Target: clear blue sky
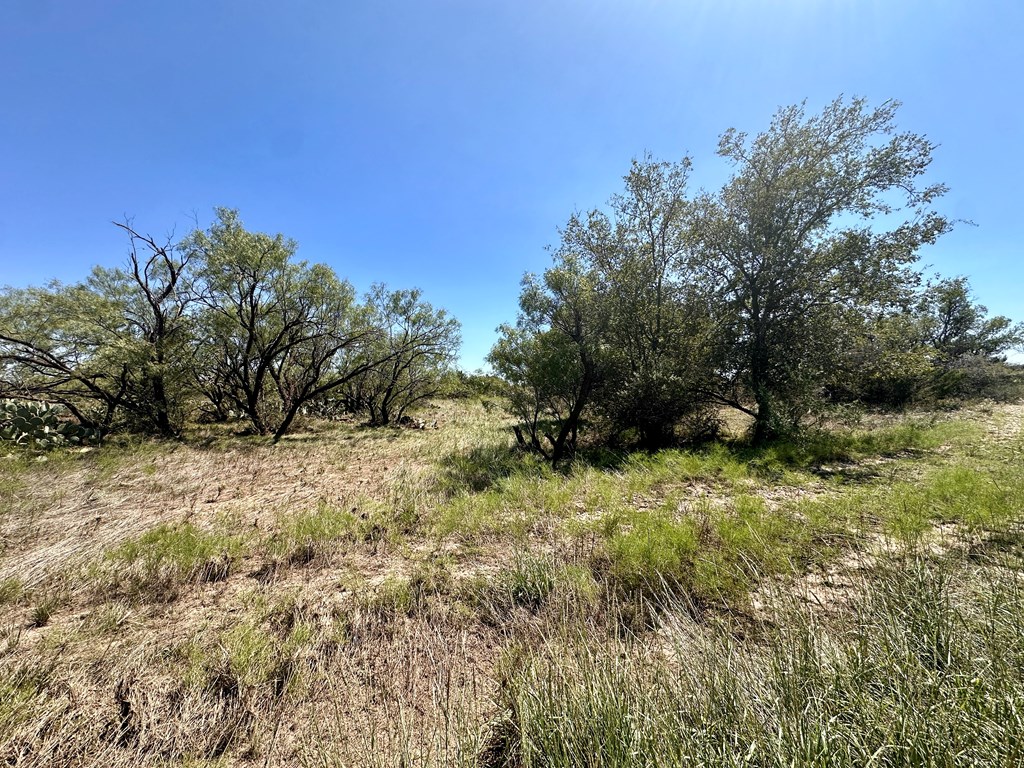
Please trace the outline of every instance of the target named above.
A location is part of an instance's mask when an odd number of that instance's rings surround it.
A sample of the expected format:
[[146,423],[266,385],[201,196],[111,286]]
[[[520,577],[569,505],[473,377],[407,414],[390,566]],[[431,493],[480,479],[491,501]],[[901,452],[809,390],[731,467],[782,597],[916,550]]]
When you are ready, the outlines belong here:
[[574,210],[599,206],[617,189],[631,158],[647,150],[667,160],[693,155],[695,186],[718,187],[726,171],[714,154],[718,133],[731,126],[754,133],[765,128],[775,108],[805,99],[814,111],[841,93],[904,101],[898,123],[939,143],[931,175],[952,187],[941,208],[952,216],[973,220],[924,254],[924,261],[947,274],[969,274],[977,295],[993,311],[1024,320],[1020,197],[1024,171],[1024,4],[1016,0],[661,0],[333,0],[87,0],[1,0],[0,5],[0,285],[82,279],[94,264],[115,265],[125,258],[125,240],[109,221],[131,215],[139,227],[158,235],[209,223],[216,204],[239,208],[247,227],[295,237],[302,258],[329,263],[362,290],[375,281],[423,289],[428,300],[453,312],[464,323],[463,367],[480,366],[501,322],[514,319],[520,275],[545,268],[559,227]]

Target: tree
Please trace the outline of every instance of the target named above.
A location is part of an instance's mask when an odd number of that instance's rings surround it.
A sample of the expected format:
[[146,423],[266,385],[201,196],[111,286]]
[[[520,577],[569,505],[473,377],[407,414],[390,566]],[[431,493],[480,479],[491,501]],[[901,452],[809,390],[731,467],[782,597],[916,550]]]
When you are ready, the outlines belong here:
[[[754,440],[763,440],[796,424],[850,344],[847,331],[860,325],[854,319],[898,305],[916,279],[910,268],[919,247],[951,229],[950,222],[929,208],[945,187],[919,184],[930,163],[934,146],[925,137],[895,131],[894,119],[899,103],[890,101],[871,109],[862,98],[846,102],[840,97],[817,115],[807,117],[803,104],[778,111],[767,131],[753,138],[731,129],[720,138],[719,154],[732,162],[737,171],[718,194],[701,196],[696,229],[704,255],[703,279],[716,287],[720,327],[718,396],[722,401],[754,416]],[[902,210],[906,217],[893,228],[885,228],[876,218],[890,220]]]
[[[376,333],[355,301],[354,289],[324,265],[293,261],[296,243],[281,236],[246,231],[235,210],[217,209],[217,222],[207,231],[193,233],[186,246],[199,265],[205,308],[201,338],[210,348],[203,353],[206,361],[216,361],[217,370],[204,373],[200,385],[220,410],[225,396],[246,415],[256,433],[282,438],[304,405],[382,361],[361,359],[358,354]],[[344,362],[358,359],[351,367]]]
[[[700,410],[706,401],[708,309],[706,293],[693,280],[692,204],[685,193],[690,161],[660,162],[646,156],[633,162],[624,180],[624,190],[611,198],[608,213],[598,210],[570,217],[554,255],[555,265],[540,279],[527,275],[520,301],[520,318],[515,328],[505,326],[490,359],[496,370],[513,384],[512,404],[521,421],[520,442],[556,462],[573,448],[583,420],[602,431],[606,440],[630,433],[643,447],[659,447],[673,440],[679,419]],[[540,434],[546,427],[554,427],[554,433]]]
[[114,342],[123,322],[114,303],[96,294],[83,284],[67,286],[54,282],[44,288],[6,289],[0,297],[0,358],[4,365],[6,395],[65,405],[82,424],[108,430],[127,399],[131,375],[136,358],[134,345],[119,347]]
[[214,347],[203,356],[209,361],[216,361],[219,366],[215,380],[222,382],[232,403],[247,416],[257,434],[268,434],[276,427],[281,404],[271,396],[272,381],[269,370],[300,334],[307,319],[294,303],[289,291],[300,270],[290,263],[296,246],[281,235],[273,237],[245,230],[235,210],[217,209],[217,221],[205,232],[196,230],[186,241],[185,247],[195,260],[203,285],[201,297],[206,309],[201,320],[203,341]]
[[130,390],[130,410],[164,437],[180,434],[184,416],[189,364],[190,310],[195,300],[189,254],[180,252],[169,240],[161,245],[152,236],[141,234],[127,221],[114,224],[128,234],[130,247],[126,269],[95,270],[89,284],[101,295],[113,297],[120,306],[130,335],[141,342],[145,351],[141,365],[134,371],[134,385]]
[[1024,323],[1013,324],[1006,316],[987,317],[988,309],[974,299],[967,277],[961,276],[950,279],[936,279],[929,282],[919,300],[918,308],[925,342],[933,352],[939,365],[946,366],[965,356],[979,356],[991,359],[1001,359],[1005,352],[1024,343]]
[[988,317],[988,309],[975,300],[966,276],[948,279],[936,278],[928,282],[920,295],[916,308],[917,331],[924,351],[931,363],[928,375],[922,377],[922,387],[932,397],[990,397],[998,399],[1013,399],[1020,396],[1019,384],[1013,385],[1014,376],[1005,364],[1005,352],[1024,343],[1024,323],[1014,324],[1005,316]]
[[368,411],[371,424],[386,425],[402,418],[413,405],[439,393],[443,376],[454,362],[460,343],[460,324],[442,309],[436,309],[422,299],[420,290],[389,291],[384,285],[377,284],[367,298],[368,322],[376,332],[363,348],[359,362],[363,367],[362,372],[348,380],[349,399],[353,408]]
[[0,357],[7,372],[7,387],[29,398],[62,403],[85,425],[109,429],[118,417],[132,420],[132,426],[167,436],[179,434],[184,413],[185,351],[188,340],[188,307],[192,299],[188,283],[189,260],[169,242],[160,245],[151,236],[139,234],[129,222],[115,224],[129,236],[130,248],[125,269],[96,268],[86,282],[68,287],[55,282],[46,288],[9,289],[0,301]]
[[[557,465],[564,455],[575,450],[580,418],[592,385],[586,384],[577,346],[572,340],[553,330],[530,329],[523,324],[519,327],[504,325],[499,328],[500,337],[489,354],[488,361],[497,373],[508,385],[508,399],[510,410],[520,421],[513,428],[520,447],[540,454]],[[563,436],[560,443],[553,431]]]
[[846,329],[842,336],[846,352],[837,359],[830,375],[824,378],[825,388],[829,403],[845,403],[858,402],[874,406],[903,407],[919,397],[931,370],[931,362],[921,336],[919,319],[909,307],[901,310],[860,317],[848,317],[857,325]]
[[188,407],[200,394],[210,402],[209,415],[224,420],[235,408],[246,416],[255,432],[281,439],[306,405],[379,368],[385,383],[374,401],[379,420],[387,421],[433,391],[437,376],[452,359],[458,344],[458,323],[442,310],[435,310],[415,291],[374,290],[372,307],[359,305],[353,288],[328,266],[295,260],[296,243],[281,236],[247,231],[234,210],[220,208],[211,228],[193,231],[182,243],[160,242],[136,229],[130,221],[115,224],[128,235],[130,247],[125,268],[96,268],[83,284],[0,290],[0,394],[65,404],[83,425],[109,430],[118,426],[172,436],[180,434]]
[[607,357],[604,338],[609,322],[602,286],[571,254],[562,253],[555,266],[546,271],[541,280],[531,275],[524,277],[520,301],[520,316],[516,327],[501,326],[501,337],[489,354],[488,361],[512,386],[511,405],[523,422],[515,433],[520,444],[541,454],[555,465],[575,452],[581,419],[605,373]]
[[700,410],[707,398],[704,386],[708,373],[706,347],[710,316],[705,288],[694,279],[693,266],[696,255],[692,234],[693,203],[685,195],[691,164],[689,157],[675,163],[657,161],[649,155],[634,161],[624,179],[625,189],[610,199],[611,216],[595,210],[588,215],[588,226],[580,227],[574,216],[562,240],[578,258],[596,271],[607,290],[610,319],[607,343],[616,358],[601,389],[598,411],[612,432],[635,430],[642,446],[652,449],[672,442],[676,425],[684,415]]

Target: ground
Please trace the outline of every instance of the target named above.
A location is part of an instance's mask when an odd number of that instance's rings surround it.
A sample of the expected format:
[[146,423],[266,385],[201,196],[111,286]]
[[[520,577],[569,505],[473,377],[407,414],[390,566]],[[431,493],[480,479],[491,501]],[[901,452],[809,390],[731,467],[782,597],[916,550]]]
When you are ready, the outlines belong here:
[[[311,423],[277,445],[218,427],[196,427],[178,443],[121,438],[96,449],[0,457],[0,757],[9,765],[633,765],[636,758],[582,759],[589,736],[564,727],[557,745],[531,731],[531,711],[546,722],[573,702],[590,673],[638,696],[617,703],[619,725],[640,712],[657,722],[657,695],[720,641],[751,664],[779,645],[780,608],[834,628],[841,648],[852,616],[871,603],[864,590],[899,562],[953,562],[971,569],[963,584],[1014,574],[1024,487],[1021,466],[1024,405],[986,405],[953,412],[867,417],[857,427],[828,425],[796,441],[754,450],[740,441],[654,454],[592,453],[558,473],[514,449],[507,419],[492,400],[435,402],[422,417],[427,429],[370,429],[354,423]],[[704,764],[681,741],[663,764]],[[1000,735],[969,754],[1003,749]],[[1010,675],[1007,702],[1024,702]],[[639,745],[658,730],[635,726]]]

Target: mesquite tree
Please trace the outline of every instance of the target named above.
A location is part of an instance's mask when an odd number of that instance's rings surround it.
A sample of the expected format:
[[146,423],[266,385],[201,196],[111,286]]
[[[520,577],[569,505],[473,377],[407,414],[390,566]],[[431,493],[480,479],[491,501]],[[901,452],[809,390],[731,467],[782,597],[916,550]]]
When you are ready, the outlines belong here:
[[193,297],[189,275],[189,257],[169,242],[159,244],[152,236],[140,234],[130,222],[114,223],[129,236],[130,247],[126,267],[115,269],[96,268],[85,282],[68,286],[54,282],[45,288],[9,289],[0,296],[0,355],[9,394],[64,404],[82,424],[109,430],[121,419],[127,426],[168,436],[178,435],[183,423],[191,305]]
[[312,400],[342,385],[367,369],[385,363],[383,358],[361,358],[359,353],[379,332],[369,321],[368,313],[356,304],[354,289],[325,265],[294,261],[296,244],[280,235],[248,232],[241,223],[236,210],[218,209],[218,221],[206,231],[197,231],[187,240],[187,249],[195,257],[204,288],[201,342],[209,347],[203,358],[219,367],[213,372],[205,372],[206,388],[211,391],[215,383],[218,396],[225,396],[245,415],[256,433],[280,439],[288,430],[302,407]]
[[348,403],[353,410],[366,412],[372,425],[386,425],[401,419],[412,406],[439,393],[444,374],[452,368],[460,341],[460,324],[442,309],[435,309],[423,299],[419,289],[390,291],[383,285],[375,285],[367,297],[368,322],[375,331],[354,363],[363,367],[347,384]]
[[242,413],[256,433],[282,438],[307,405],[378,369],[389,383],[376,402],[383,422],[427,396],[436,375],[452,360],[458,345],[458,324],[442,310],[434,310],[417,291],[390,293],[378,286],[368,306],[358,303],[354,289],[328,266],[296,260],[296,243],[281,236],[247,231],[234,210],[219,209],[213,226],[193,232],[180,243],[161,243],[128,223],[116,224],[128,235],[130,247],[125,267],[117,269],[96,268],[82,284],[0,290],[0,395],[64,404],[83,425],[110,429],[122,427],[171,437],[179,434],[191,410],[205,397],[207,415],[225,421],[233,410]]

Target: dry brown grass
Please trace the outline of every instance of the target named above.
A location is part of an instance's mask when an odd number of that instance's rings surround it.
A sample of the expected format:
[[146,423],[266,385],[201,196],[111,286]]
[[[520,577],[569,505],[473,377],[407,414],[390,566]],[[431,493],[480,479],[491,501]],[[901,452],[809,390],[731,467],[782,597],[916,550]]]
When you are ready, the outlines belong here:
[[339,507],[358,507],[365,499],[384,503],[397,484],[431,467],[436,457],[457,449],[480,430],[481,408],[467,413],[448,403],[432,407],[430,422],[438,422],[438,430],[371,430],[352,425],[331,426],[289,437],[276,446],[262,439],[234,438],[224,432],[198,433],[182,444],[126,444],[33,466],[22,477],[15,511],[2,521],[5,546],[0,564],[0,580],[16,576],[27,588],[42,583],[49,573],[85,563],[114,546],[163,524],[189,523],[205,528],[226,521],[233,530],[271,531],[281,518],[314,508],[322,502]]
[[[496,428],[502,417],[472,403],[432,405],[437,430],[367,430],[352,424],[318,425],[278,444],[212,430],[198,431],[182,443],[123,444],[37,463],[9,464],[0,516],[0,584],[14,585],[0,602],[0,763],[14,765],[444,765],[471,764],[486,738],[504,668],[515,656],[571,619],[600,631],[643,631],[653,620],[649,607],[599,593],[599,525],[620,507],[642,513],[671,501],[681,517],[720,506],[737,493],[759,497],[768,510],[837,490],[813,474],[790,486],[767,476],[675,478],[669,474],[648,486],[622,471],[512,482],[497,501],[469,493],[452,530],[441,523],[449,492],[441,481],[447,455],[510,444],[510,435]],[[235,543],[222,571],[162,562],[156,579],[127,548],[161,527]],[[1024,405],[968,414],[986,424],[988,443],[1018,440]],[[808,578],[804,586],[822,602],[836,598],[861,562],[851,558]],[[470,514],[477,503],[495,518],[474,522]],[[140,578],[138,590],[122,589],[129,576]],[[320,526],[311,534],[298,523],[307,518]]]
[[[0,558],[0,583],[17,583],[19,592],[0,609],[0,666],[14,687],[0,690],[0,761],[13,765],[151,765],[195,762],[333,765],[389,764],[392,756],[424,759],[453,754],[466,724],[458,718],[488,702],[498,637],[428,584],[438,545],[387,530],[376,539],[372,516],[409,501],[409,493],[428,483],[438,458],[484,439],[504,440],[482,408],[440,404],[429,415],[437,430],[367,430],[355,425],[327,425],[275,444],[213,432],[194,435],[181,444],[117,445],[20,467],[9,513],[1,519],[5,547]],[[186,526],[244,539],[226,578],[194,578],[168,584],[163,594],[121,594],[111,582],[123,576],[104,557],[160,526]],[[292,518],[326,508],[350,512],[369,531],[322,543],[312,562],[282,560],[273,544]],[[40,626],[31,626],[43,603],[48,616]]]

